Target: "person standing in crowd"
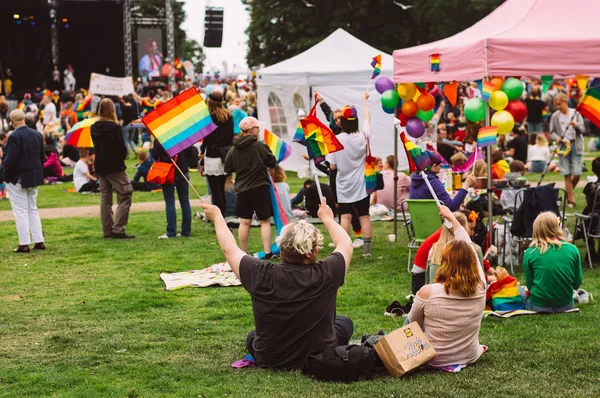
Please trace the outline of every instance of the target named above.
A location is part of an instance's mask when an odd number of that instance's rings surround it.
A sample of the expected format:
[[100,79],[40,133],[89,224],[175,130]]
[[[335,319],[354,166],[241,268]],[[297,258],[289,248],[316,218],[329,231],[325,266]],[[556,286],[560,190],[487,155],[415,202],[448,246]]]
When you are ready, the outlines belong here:
[[225,191],[225,182],[227,175],[224,168],[224,161],[227,154],[232,145],[234,133],[232,113],[223,107],[223,93],[220,91],[213,91],[208,95],[207,102],[208,108],[212,119],[217,127],[211,134],[204,138],[200,151],[204,156],[201,162],[200,170],[202,175],[206,174],[210,190],[212,203],[221,209],[224,216],[226,208]]
[[237,194],[236,207],[236,216],[240,218],[240,225],[238,231],[239,246],[244,252],[248,252],[248,240],[251,223],[254,212],[260,221],[262,246],[267,260],[272,258],[271,247],[271,227],[270,218],[273,214],[269,190],[270,182],[267,168],[273,168],[276,164],[276,160],[269,147],[264,142],[257,140],[260,132],[260,123],[255,117],[246,117],[240,122],[241,134],[234,143],[232,148],[228,153],[225,160],[224,170],[228,173],[236,173],[234,188]]
[[43,111],[43,125],[46,126],[51,123],[57,122],[58,118],[56,107],[52,100],[51,96],[44,96],[40,104],[44,106]]
[[73,172],[73,180],[75,188],[77,192],[99,192],[98,178],[90,173],[88,162],[94,162],[95,158],[95,153],[93,149],[85,148],[81,148],[79,151],[80,157],[75,166]]
[[123,137],[124,135],[126,149],[128,150],[128,157],[130,151],[135,155],[137,154],[135,138],[136,134],[136,128],[129,125],[139,117],[137,106],[134,105],[134,101],[132,95],[127,95],[123,97],[122,115],[123,125]]
[[60,73],[59,66],[55,64],[56,65],[53,65],[51,85],[51,89],[54,90],[60,90],[61,88],[61,83],[60,79],[61,75]]
[[0,133],[3,132],[8,132],[10,128],[9,113],[9,107],[7,101],[3,99],[0,99]]
[[512,138],[507,145],[508,150],[505,152],[505,156],[510,157],[514,160],[518,160],[524,163],[527,163],[528,144],[528,140],[525,134],[524,128],[515,126],[510,133],[510,135]]
[[74,92],[75,90],[76,85],[76,81],[74,73],[74,70],[70,64],[68,64],[64,72],[64,82],[65,90],[69,92]]
[[366,190],[366,185],[364,175],[367,148],[367,144],[371,134],[370,129],[370,115],[368,105],[369,94],[365,92],[364,97],[365,118],[362,132],[359,128],[359,122],[356,109],[353,105],[342,108],[340,124],[343,132],[336,137],[343,146],[344,150],[327,155],[331,170],[337,170],[336,183],[336,190],[342,227],[350,234],[353,209],[358,214],[363,236],[363,258],[371,259],[372,228],[369,213],[369,196]]
[[549,131],[553,139],[564,148],[563,153],[559,155],[559,169],[565,180],[565,188],[567,192],[568,208],[575,208],[574,190],[578,183],[583,170],[583,163],[584,143],[583,134],[585,131],[585,126],[581,114],[568,106],[568,97],[563,93],[559,93],[555,99],[555,104],[558,110],[552,114]]
[[[192,147],[190,147],[176,155],[176,163],[178,167],[175,171],[175,183],[163,185],[162,189],[165,205],[167,222],[166,233],[158,237],[158,239],[167,239],[179,236],[186,237],[190,237],[191,233],[192,212],[189,197],[189,186],[187,180],[189,180],[189,167],[186,160],[187,156],[186,152],[190,152]],[[159,142],[155,141],[152,150],[152,157],[157,161],[171,163],[171,158],[166,152]],[[182,212],[181,233],[177,234],[177,217],[175,205],[175,191],[176,189]]]
[[541,95],[540,88],[536,86],[532,91],[529,97],[525,101],[527,112],[526,121],[525,119],[524,125],[526,125],[529,134],[535,133],[540,134],[542,133],[543,112],[546,107],[545,102],[541,99]]
[[[98,120],[91,126],[91,134],[95,147],[96,155],[94,163],[94,169],[100,180],[101,206],[102,229],[104,238],[127,239],[135,237],[125,233],[132,199],[133,188],[127,175],[125,161],[127,155],[121,127],[117,122],[114,104],[111,99],[105,98],[100,103],[98,109]],[[114,219],[112,210],[113,198],[113,188],[117,194],[118,207]]]
[[25,253],[30,252],[30,243],[34,243],[34,250],[46,250],[41,221],[37,206],[37,200],[38,186],[43,184],[43,165],[45,158],[42,136],[36,131],[26,126],[24,113],[20,110],[13,110],[10,114],[11,123],[15,129],[8,137],[5,156],[2,164],[3,176],[14,216],[19,240],[19,247],[14,249],[14,253]]
[[69,101],[65,105],[65,109],[61,111],[60,116],[61,127],[65,133],[69,131],[77,122],[77,115],[75,111],[74,113],[73,106],[73,102]]

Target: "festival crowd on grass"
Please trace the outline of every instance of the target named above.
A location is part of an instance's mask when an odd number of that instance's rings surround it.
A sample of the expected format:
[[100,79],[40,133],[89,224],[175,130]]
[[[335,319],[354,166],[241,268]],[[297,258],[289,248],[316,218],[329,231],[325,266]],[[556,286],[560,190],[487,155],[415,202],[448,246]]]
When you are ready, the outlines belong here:
[[[393,154],[376,161],[384,186],[370,195],[367,191],[364,174],[369,138],[379,132],[370,130],[369,93],[364,96],[364,116],[352,105],[333,110],[317,91],[315,101],[326,115],[324,120],[344,149],[321,158],[316,167],[328,177],[328,183],[307,180],[296,196],[290,192],[285,173],[269,148],[261,139],[262,125],[256,118],[256,97],[253,80],[242,84],[229,80],[184,82],[177,91],[156,85],[136,86],[136,93],[119,98],[90,95],[83,89],[74,90],[75,82],[69,78],[70,91],[42,91],[24,94],[12,112],[4,96],[0,98],[2,193],[10,199],[19,241],[16,254],[47,249],[36,204],[39,185],[73,181],[76,192],[100,194],[102,234],[105,239],[133,239],[127,228],[133,190],[162,190],[166,212],[166,232],[158,238],[192,237],[189,174],[197,170],[206,178],[212,204],[202,204],[205,219],[214,223],[217,240],[231,268],[251,296],[255,325],[245,344],[257,366],[285,369],[301,369],[322,379],[336,364],[326,360],[306,361],[310,353],[330,351],[347,344],[354,332],[351,318],[336,314],[336,296],[351,264],[355,248],[368,261],[373,243],[371,215],[380,209],[407,211],[406,199],[433,199],[432,190],[440,201],[439,214],[446,222],[419,246],[412,269],[412,297],[407,304],[394,303],[386,309],[390,315],[406,314],[406,322],[418,322],[438,354],[429,364],[437,368],[475,363],[487,348],[479,343],[479,331],[484,309],[522,309],[551,313],[574,309],[574,294],[583,282],[580,251],[566,239],[558,214],[542,211],[532,222],[532,239],[521,260],[526,281],[503,300],[494,302],[489,292],[515,280],[497,265],[496,247],[490,246],[483,220],[487,215],[487,197],[481,194],[489,173],[486,160],[474,160],[479,125],[465,120],[464,103],[481,95],[476,83],[461,85],[456,103],[441,98],[423,136],[413,141],[419,146],[432,152],[425,174],[394,174],[398,163]],[[595,128],[573,109],[580,95],[577,85],[558,80],[542,93],[540,81],[526,81],[522,102],[527,114],[507,136],[498,135],[497,148],[488,160],[498,189],[492,196],[499,215],[514,211],[515,191],[499,189],[502,181],[518,188],[526,186],[525,173],[559,172],[564,176],[569,208],[575,205],[574,193],[583,170],[583,133],[595,134]],[[161,185],[146,180],[154,162],[171,162],[171,157],[140,123],[140,118],[194,84],[206,102],[215,130],[201,141],[179,153],[173,160],[177,165],[173,182]],[[282,209],[291,221],[277,237],[280,253],[272,253],[271,203],[270,184],[277,186]],[[66,142],[66,132],[91,117],[98,118],[89,128],[94,147]],[[254,257],[248,243],[252,220],[258,220],[264,258]],[[320,230],[305,220],[319,218],[331,239],[333,252],[318,260],[324,239]],[[590,181],[585,187],[588,214],[593,213],[598,182]],[[127,175],[125,160],[134,155],[139,161],[133,181]],[[564,146],[557,159],[552,159],[549,143],[562,142]],[[239,218],[237,242],[226,219],[232,216]],[[178,230],[175,203],[175,190],[181,205],[182,221]],[[591,163],[593,173],[600,176],[600,157]],[[113,191],[119,207],[113,215]],[[594,260],[599,257],[592,244]],[[461,180],[453,186],[456,174]],[[398,196],[394,203],[394,185]]]

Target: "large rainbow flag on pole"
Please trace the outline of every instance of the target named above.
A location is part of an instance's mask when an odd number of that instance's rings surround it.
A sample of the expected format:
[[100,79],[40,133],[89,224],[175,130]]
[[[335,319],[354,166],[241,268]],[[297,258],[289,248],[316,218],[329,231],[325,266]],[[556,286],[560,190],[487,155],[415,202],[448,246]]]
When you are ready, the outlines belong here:
[[584,95],[581,99],[577,107],[577,111],[583,116],[590,120],[591,122],[600,127],[600,90],[597,88],[593,88],[591,87],[586,90]]
[[279,163],[283,161],[289,157],[291,153],[291,146],[271,132],[265,129],[264,132],[264,141],[271,150],[276,159],[277,163]]
[[372,58],[371,66],[373,67],[373,73],[371,79],[373,79],[379,75],[381,71],[381,58],[382,58],[381,54],[378,54],[378,55]]
[[162,105],[142,118],[143,123],[171,157],[184,150],[213,132],[217,127],[213,122],[206,104],[195,87],[191,87]]

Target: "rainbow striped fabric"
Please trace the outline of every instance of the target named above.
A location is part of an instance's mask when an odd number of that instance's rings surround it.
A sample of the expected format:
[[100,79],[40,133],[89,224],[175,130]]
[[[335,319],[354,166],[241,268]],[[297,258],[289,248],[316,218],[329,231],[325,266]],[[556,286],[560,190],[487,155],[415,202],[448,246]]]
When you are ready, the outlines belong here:
[[502,311],[524,309],[523,301],[518,290],[518,283],[516,279],[509,275],[502,279],[491,284],[488,289],[488,295],[491,295],[492,307],[494,311]]
[[439,72],[441,69],[441,55],[438,53],[434,54],[429,55],[430,62],[430,70],[433,72]]
[[373,73],[371,79],[373,79],[379,75],[381,71],[381,58],[382,58],[381,54],[378,54],[378,55],[372,58],[371,66],[373,67]]
[[366,158],[364,176],[365,174],[365,179],[367,194],[371,194],[376,191],[377,180],[377,176],[378,172],[376,168],[376,159],[372,156],[368,155]]
[[286,143],[281,139],[274,134],[265,129],[264,132],[264,141],[271,150],[277,161],[278,164],[283,161],[289,157],[291,153],[291,146]]
[[217,127],[213,122],[206,104],[195,87],[191,87],[162,105],[142,118],[144,124],[168,154],[172,157],[199,141],[213,132]]
[[304,130],[303,130],[301,122],[299,121],[298,125],[292,140],[294,142],[296,142],[306,146],[306,143],[304,135]]
[[400,135],[401,140],[404,145],[405,150],[409,164],[409,174],[415,171],[422,171],[431,165],[431,160],[428,155],[428,153],[417,146],[411,141],[407,138],[404,132],[401,132]]
[[[271,184],[269,188],[272,207],[273,213],[273,219],[276,229],[276,236],[279,236],[284,226],[288,225],[288,220],[285,212],[281,203],[280,197],[276,186],[273,180],[269,174],[269,177]],[[271,253],[276,254],[280,254],[280,247],[275,241],[271,246]],[[264,259],[266,254],[264,251],[262,251],[255,254],[254,256],[260,259]]]
[[597,126],[600,126],[600,91],[596,88],[588,88],[578,104],[577,109],[582,115],[588,119]]
[[494,89],[494,84],[487,80],[484,80],[482,84],[482,88],[481,92],[482,96],[482,99],[487,102],[489,99]]
[[309,116],[302,120],[301,122],[303,129],[309,157],[313,159],[344,149],[342,145],[331,130],[324,125],[315,117],[309,115]]
[[141,102],[142,114],[147,114],[151,112],[157,108],[160,104],[162,102],[158,99],[155,99],[143,98]]
[[477,144],[479,147],[483,147],[495,145],[497,141],[498,126],[489,126],[487,127],[479,128],[477,140]]

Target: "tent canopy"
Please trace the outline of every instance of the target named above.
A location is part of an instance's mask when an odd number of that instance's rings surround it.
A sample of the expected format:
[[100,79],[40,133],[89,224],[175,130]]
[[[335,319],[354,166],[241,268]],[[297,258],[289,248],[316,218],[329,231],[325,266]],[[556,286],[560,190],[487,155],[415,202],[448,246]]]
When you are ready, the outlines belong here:
[[[464,81],[480,79],[485,76],[536,76],[547,75],[570,76],[578,74],[600,77],[600,26],[598,22],[599,0],[508,0],[493,12],[469,28],[451,37],[420,46],[394,51],[394,81],[398,83],[409,82]],[[440,72],[430,71],[430,58],[432,54],[440,54]]]

